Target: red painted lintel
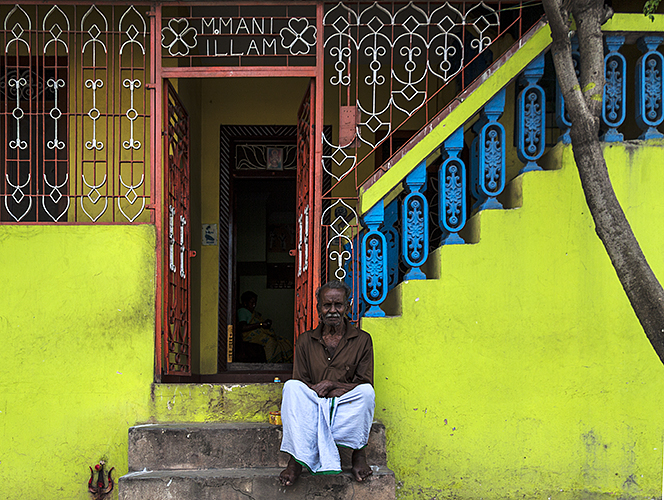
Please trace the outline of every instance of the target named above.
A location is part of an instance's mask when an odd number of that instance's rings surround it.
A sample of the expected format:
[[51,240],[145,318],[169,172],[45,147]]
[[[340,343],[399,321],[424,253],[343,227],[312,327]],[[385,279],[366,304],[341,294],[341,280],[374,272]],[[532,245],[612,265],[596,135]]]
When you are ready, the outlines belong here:
[[317,68],[315,66],[307,67],[304,66],[300,67],[251,66],[253,67],[180,67],[174,68],[162,67],[162,74],[163,78],[210,78],[235,77],[315,77]]

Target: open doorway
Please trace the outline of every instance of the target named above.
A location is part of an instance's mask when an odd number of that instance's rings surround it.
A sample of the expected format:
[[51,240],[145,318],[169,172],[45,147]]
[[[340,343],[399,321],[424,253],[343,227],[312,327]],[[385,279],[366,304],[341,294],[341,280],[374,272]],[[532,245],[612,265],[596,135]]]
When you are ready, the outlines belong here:
[[227,359],[226,371],[247,370],[262,371],[291,370],[294,334],[294,305],[297,189],[296,185],[297,165],[296,143],[297,131],[295,126],[222,126],[220,135],[221,153],[220,168],[229,170],[229,213],[231,241],[229,264],[232,274],[232,290],[228,304],[220,303],[220,318],[224,315],[226,306],[230,305],[234,315],[233,342],[224,344],[222,338],[219,343],[220,355]]
[[292,356],[293,348],[297,251],[296,239],[297,164],[298,110],[311,84],[311,78],[180,78],[176,83],[177,90],[189,113],[191,136],[191,244],[196,256],[191,262],[191,293],[192,379],[204,382],[254,382],[271,381],[276,377],[287,379],[293,371],[289,357],[281,358],[282,363],[264,363],[269,359],[258,359],[238,353],[238,316],[242,294],[249,291],[259,296],[255,310],[272,321],[271,328]]

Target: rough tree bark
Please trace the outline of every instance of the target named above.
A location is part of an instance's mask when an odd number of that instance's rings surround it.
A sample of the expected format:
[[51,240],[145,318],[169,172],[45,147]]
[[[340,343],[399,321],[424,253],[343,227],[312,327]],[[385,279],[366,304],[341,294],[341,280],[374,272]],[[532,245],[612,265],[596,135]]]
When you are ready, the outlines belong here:
[[[586,200],[595,224],[595,229],[608,254],[622,286],[650,342],[660,359],[664,364],[664,291],[648,264],[617,199],[610,180],[599,139],[599,132],[604,81],[602,24],[610,14],[605,9],[603,0],[543,0],[544,8],[551,28],[552,44],[551,50],[559,84],[572,125],[570,133],[574,155]],[[575,21],[580,53],[580,75],[577,79],[572,57],[570,22],[570,13]]]

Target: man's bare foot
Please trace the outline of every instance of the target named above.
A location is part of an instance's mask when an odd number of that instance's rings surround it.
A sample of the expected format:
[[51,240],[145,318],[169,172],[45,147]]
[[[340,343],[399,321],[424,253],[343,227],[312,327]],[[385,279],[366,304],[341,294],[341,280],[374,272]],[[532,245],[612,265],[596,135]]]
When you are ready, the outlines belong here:
[[280,473],[279,480],[283,486],[289,486],[293,485],[296,480],[299,476],[302,470],[302,466],[291,456],[288,463],[287,467]]
[[352,473],[355,478],[358,482],[364,481],[368,476],[372,475],[373,471],[372,470],[367,463],[366,458],[365,449],[360,449],[358,450],[353,450],[352,457]]

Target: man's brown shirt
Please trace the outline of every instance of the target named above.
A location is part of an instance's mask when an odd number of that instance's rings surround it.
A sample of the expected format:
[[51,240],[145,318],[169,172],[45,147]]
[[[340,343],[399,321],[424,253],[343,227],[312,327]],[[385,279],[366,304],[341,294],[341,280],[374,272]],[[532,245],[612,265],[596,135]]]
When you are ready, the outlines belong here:
[[296,344],[294,360],[293,378],[314,385],[324,380],[346,383],[368,383],[373,385],[373,349],[371,337],[368,333],[355,327],[345,319],[346,331],[335,351],[334,355],[330,356],[322,338],[322,323],[314,330],[308,331],[299,336]]

